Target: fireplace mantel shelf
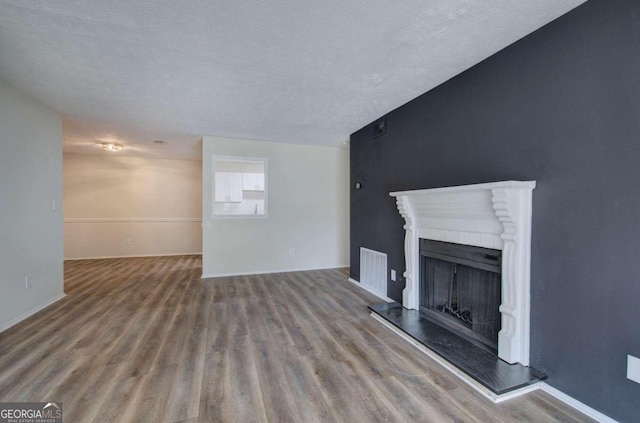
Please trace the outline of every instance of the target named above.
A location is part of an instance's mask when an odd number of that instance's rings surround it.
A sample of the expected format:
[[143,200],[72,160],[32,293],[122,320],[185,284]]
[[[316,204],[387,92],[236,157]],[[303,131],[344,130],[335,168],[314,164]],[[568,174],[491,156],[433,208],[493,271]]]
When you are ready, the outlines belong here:
[[468,192],[473,191],[492,190],[498,188],[508,188],[527,189],[531,190],[535,188],[537,182],[533,181],[505,181],[468,185],[458,186],[442,187],[427,189],[392,192],[389,195],[393,197],[404,196],[416,196],[433,194],[454,193]]
[[500,305],[502,328],[498,335],[498,357],[509,363],[518,363],[529,366],[530,290],[530,260],[532,192],[536,185],[535,181],[509,181],[395,192],[389,194],[396,199],[399,212],[405,221],[405,253],[406,269],[404,273],[406,284],[403,294],[403,306],[409,310],[419,308],[419,290],[418,283],[420,262],[418,245],[420,238],[502,250],[502,301]]

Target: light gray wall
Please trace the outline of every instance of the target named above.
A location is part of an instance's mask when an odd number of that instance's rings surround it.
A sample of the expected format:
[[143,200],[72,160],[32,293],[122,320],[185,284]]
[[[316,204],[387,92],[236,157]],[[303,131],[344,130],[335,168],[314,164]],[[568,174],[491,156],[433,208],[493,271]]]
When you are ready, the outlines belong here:
[[[224,275],[275,272],[336,267],[346,267],[348,261],[349,229],[349,153],[347,149],[212,137],[203,137],[203,273],[205,277]],[[266,182],[268,217],[248,218],[212,218],[212,159],[213,155],[268,159]],[[295,254],[288,253],[292,248]]]
[[[63,295],[63,232],[62,209],[62,116],[0,80],[0,332]],[[25,278],[31,276],[32,286],[29,290],[25,286]],[[58,206],[53,210],[54,200]]]

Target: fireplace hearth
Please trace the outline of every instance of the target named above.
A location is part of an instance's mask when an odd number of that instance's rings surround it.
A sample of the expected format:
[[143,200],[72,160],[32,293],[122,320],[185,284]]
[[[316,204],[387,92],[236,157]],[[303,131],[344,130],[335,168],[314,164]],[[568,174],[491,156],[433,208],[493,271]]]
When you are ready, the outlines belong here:
[[[497,403],[522,394],[542,380],[546,379],[546,375],[532,368],[517,364],[509,364],[500,359],[496,355],[443,327],[427,319],[422,311],[405,309],[400,303],[386,303],[382,304],[369,305],[372,316],[417,346],[427,347],[423,351],[446,367],[451,364],[474,382],[470,382],[466,377],[461,379],[467,383],[487,398]],[[456,376],[460,377],[460,372],[455,371]]]

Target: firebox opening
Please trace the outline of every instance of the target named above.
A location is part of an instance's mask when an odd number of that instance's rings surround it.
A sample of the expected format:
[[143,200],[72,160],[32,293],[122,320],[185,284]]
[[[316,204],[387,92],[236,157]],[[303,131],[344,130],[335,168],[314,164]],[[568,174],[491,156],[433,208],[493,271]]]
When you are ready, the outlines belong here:
[[428,319],[452,331],[485,349],[497,354],[498,335],[501,325],[499,306],[501,302],[501,251],[471,246],[421,239],[420,244],[421,267],[420,284],[420,309]]

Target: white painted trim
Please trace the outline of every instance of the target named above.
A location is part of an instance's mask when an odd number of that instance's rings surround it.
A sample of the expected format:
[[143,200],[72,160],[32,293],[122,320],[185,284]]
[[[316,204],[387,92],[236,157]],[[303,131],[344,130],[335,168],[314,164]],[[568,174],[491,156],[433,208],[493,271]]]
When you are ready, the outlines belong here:
[[396,334],[423,353],[428,356],[490,401],[496,404],[515,398],[538,389],[540,382],[529,385],[522,388],[511,391],[501,395],[497,395],[473,379],[433,351],[405,333],[375,313],[372,312],[370,315]]
[[62,299],[66,297],[66,293],[63,293],[51,299],[29,311],[11,320],[0,327],[0,334],[15,325],[26,319],[47,307]]
[[234,214],[231,214],[227,215],[215,215],[211,218],[218,220],[219,219],[268,219],[268,218],[267,214],[263,215],[239,214],[235,215]]
[[397,192],[390,193],[396,200],[398,211],[405,221],[405,285],[402,305],[409,309],[419,309],[419,279],[420,267],[419,242],[421,238],[502,250],[502,289],[499,310],[501,314],[501,329],[498,334],[498,357],[511,364],[518,363],[529,366],[530,344],[530,262],[532,206],[532,191],[536,185],[536,181],[504,181],[491,183]]
[[541,382],[539,385],[540,389],[566,404],[599,422],[604,423],[617,423],[617,421],[598,411],[563,392],[551,386],[545,382]]
[[191,255],[202,255],[202,252],[197,252],[193,253],[179,253],[161,254],[139,255],[117,256],[102,256],[90,257],[68,258],[64,258],[65,261],[82,260],[108,259],[133,258],[158,257],[186,256]]
[[483,190],[492,190],[496,188],[511,188],[531,190],[536,187],[536,181],[502,181],[498,182],[486,183],[444,187],[428,189],[393,192],[389,194],[394,197],[406,195],[438,194],[445,193],[458,193]]
[[231,273],[209,274],[202,274],[201,279],[219,278],[223,277],[244,276],[256,275],[281,273],[298,272],[320,270],[334,269],[345,268],[349,267],[349,263],[344,265],[339,265],[316,268],[302,268],[286,270],[273,270],[265,271],[243,272]]
[[157,223],[161,222],[170,223],[195,222],[202,222],[202,218],[71,218],[67,219],[64,219],[64,223],[77,224],[98,224],[121,223]]
[[348,281],[354,284],[364,290],[376,296],[386,302],[391,303],[396,301],[379,292],[367,286],[352,278],[348,278]]

